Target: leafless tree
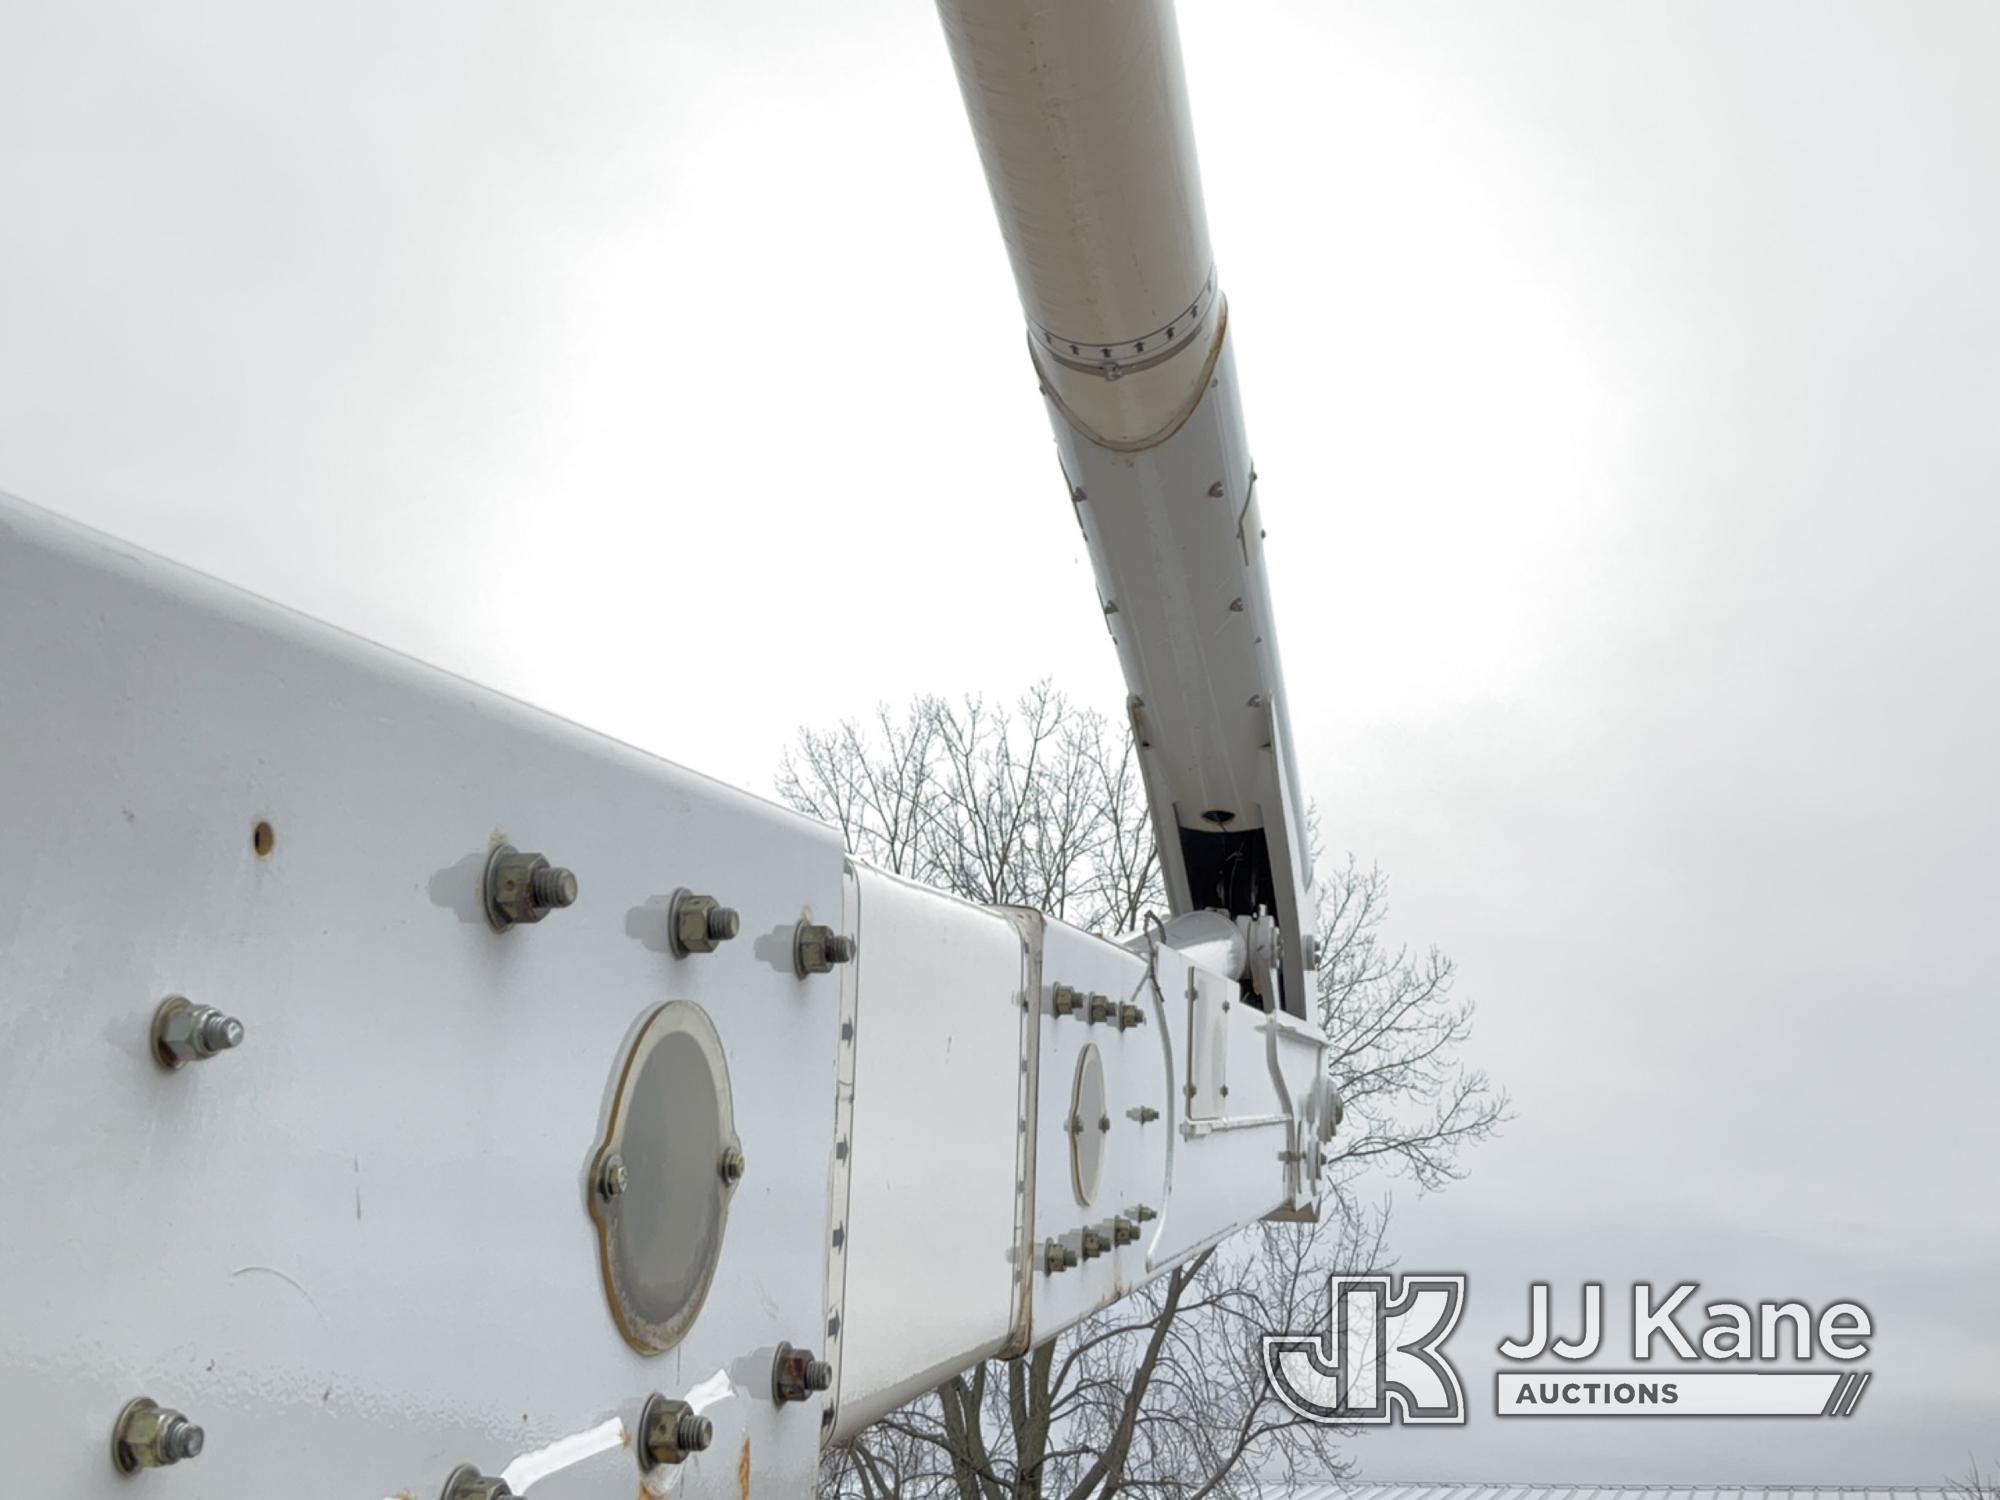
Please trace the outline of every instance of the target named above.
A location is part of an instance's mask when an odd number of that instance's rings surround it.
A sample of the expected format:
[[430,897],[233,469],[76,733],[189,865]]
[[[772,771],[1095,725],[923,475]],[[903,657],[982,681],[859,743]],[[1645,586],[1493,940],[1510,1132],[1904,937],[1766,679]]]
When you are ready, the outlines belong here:
[[[984,1362],[830,1453],[822,1484],[830,1495],[951,1500],[1102,1500],[1129,1491],[1180,1500],[1231,1500],[1298,1473],[1321,1479],[1340,1475],[1342,1430],[1301,1421],[1270,1394],[1261,1367],[1261,1335],[1326,1326],[1328,1273],[1384,1269],[1387,1210],[1357,1200],[1360,1174],[1388,1169],[1432,1190],[1458,1176],[1461,1148],[1493,1132],[1505,1114],[1505,1096],[1455,1059],[1470,1030],[1471,1007],[1454,996],[1451,961],[1435,950],[1413,953],[1386,940],[1386,878],[1349,858],[1322,879],[1317,1007],[1331,1042],[1331,1068],[1348,1108],[1320,1224],[1263,1224],[1184,1265],[1017,1360]],[[1125,933],[1165,902],[1159,862],[1130,735],[1041,683],[1010,708],[930,697],[827,732],[805,731],[784,761],[777,788],[785,801],[838,827],[857,856],[979,902],[1029,904],[1090,930]]]
[[1965,1500],[2000,1500],[2000,1469],[1990,1473],[1982,1473],[1975,1459],[1965,1475],[1953,1481],[1952,1489],[1954,1494]]

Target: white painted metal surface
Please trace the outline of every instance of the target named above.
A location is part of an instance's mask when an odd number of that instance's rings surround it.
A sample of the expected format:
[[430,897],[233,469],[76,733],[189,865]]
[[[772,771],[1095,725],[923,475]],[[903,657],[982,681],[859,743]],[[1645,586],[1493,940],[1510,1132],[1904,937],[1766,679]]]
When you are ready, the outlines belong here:
[[858,871],[862,946],[856,965],[860,1002],[853,1031],[854,1081],[845,1234],[845,1288],[836,1436],[846,1436],[936,1385],[942,1378],[1008,1346],[1024,1323],[1025,1251],[1020,1231],[1026,1195],[1020,1172],[1024,1131],[1019,1078],[1031,1020],[1025,1008],[1027,955],[1017,927],[1005,917],[871,869]]
[[[686,1495],[807,1492],[820,1446],[983,1356],[1023,1351],[1262,1214],[1310,1205],[1313,1184],[1284,1163],[1311,1123],[1304,1105],[1324,1047],[1310,1027],[1226,999],[1241,989],[1166,945],[1132,950],[1019,910],[985,910],[848,863],[830,830],[11,502],[0,510],[0,832],[21,881],[0,914],[0,982],[13,1042],[0,1058],[10,1232],[0,1244],[1,1397],[20,1421],[15,1473],[37,1494],[122,1495],[107,1449],[115,1413],[140,1393],[186,1412],[209,1431],[198,1469],[146,1476],[158,1493],[257,1493],[297,1486],[356,1500],[431,1496],[463,1461],[550,1500],[629,1493],[638,1479],[629,1433],[651,1391],[696,1400],[716,1425],[716,1445],[667,1476]],[[628,1045],[667,1000],[697,1004],[720,1037],[747,1174],[731,1193],[718,1273],[684,1340],[656,1358],[628,1346],[609,1313],[590,1211],[599,1151]],[[502,933],[488,926],[480,887],[490,848],[503,839],[576,870],[578,904]],[[150,1056],[151,1017],[170,993],[226,1009],[245,1023],[242,1047],[169,1074]],[[1187,1099],[1192,979],[1226,1031],[1229,1091],[1200,1119]],[[680,887],[715,895],[741,912],[742,934],[707,953],[679,954],[669,938],[669,897]],[[834,1390],[800,1405],[773,1402],[770,1365],[780,1340],[826,1356]],[[802,979],[794,968],[794,929],[805,916],[856,936],[855,961]],[[1082,1202],[1070,1158],[1072,1124],[1102,1132],[1096,1190]],[[1084,1047],[1102,1062],[1103,1116],[1077,1120],[1072,1087]],[[1104,1252],[1051,1272],[1046,1243],[1082,1244],[1099,1232]],[[1090,1002],[1059,1018],[1050,1001],[1060,982]]]
[[1119,654],[1174,911],[1219,907],[1238,917],[1269,908],[1286,936],[1281,970],[1286,1008],[1306,1013],[1306,938],[1312,924],[1310,861],[1275,624],[1262,556],[1264,534],[1222,303],[1212,263],[1171,0],[1052,6],[1024,0],[940,0],[941,13],[1029,325],[1029,340],[1076,512],[1092,556],[1102,605]]
[[[0,1289],[12,1473],[26,1493],[71,1496],[315,1494],[347,1500],[433,1495],[460,1461],[496,1474],[540,1449],[634,1421],[649,1391],[680,1395],[714,1378],[716,1444],[679,1473],[684,1494],[735,1494],[742,1464],[762,1492],[806,1494],[820,1447],[819,1403],[776,1408],[767,1383],[777,1341],[817,1347],[822,1328],[839,980],[793,974],[789,934],[803,911],[840,921],[843,854],[832,832],[735,791],[11,503],[0,514],[0,833],[18,881],[0,911],[0,982],[11,1041],[0,1057],[0,1138],[8,1143]],[[608,1316],[584,1194],[586,1168],[627,1031],[669,997],[703,1004],[727,1047],[748,1171],[731,1209],[721,1274],[686,1342],[655,1360],[630,1350]],[[477,881],[490,842],[501,834],[577,870],[582,898],[539,924],[496,935],[480,915]],[[138,1393],[189,1412],[209,1433],[199,1461],[127,1482],[106,1459],[113,1414]],[[173,992],[229,1009],[248,1031],[238,1051],[166,1074],[146,1051],[152,1008]],[[665,942],[664,897],[678,885],[719,894],[742,910],[744,935],[715,953],[676,959]],[[632,1495],[640,1476],[622,1441],[537,1481],[537,1498]],[[276,831],[268,858],[251,847],[258,819]]]

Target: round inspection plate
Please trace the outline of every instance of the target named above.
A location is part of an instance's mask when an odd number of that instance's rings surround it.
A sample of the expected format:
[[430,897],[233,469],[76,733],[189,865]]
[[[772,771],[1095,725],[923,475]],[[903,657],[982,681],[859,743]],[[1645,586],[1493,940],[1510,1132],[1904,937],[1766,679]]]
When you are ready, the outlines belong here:
[[1108,1127],[1104,1073],[1101,1057],[1095,1044],[1086,1044],[1078,1058],[1069,1121],[1073,1183],[1079,1203],[1087,1207],[1095,1200],[1101,1179]]
[[690,1002],[674,1001],[655,1009],[640,1028],[623,1059],[609,1129],[591,1164],[590,1190],[606,1290],[615,1319],[628,1342],[643,1354],[663,1353],[681,1340],[699,1313],[718,1263],[733,1185],[722,1169],[724,1152],[739,1148],[726,1062],[719,1036],[703,1008]]

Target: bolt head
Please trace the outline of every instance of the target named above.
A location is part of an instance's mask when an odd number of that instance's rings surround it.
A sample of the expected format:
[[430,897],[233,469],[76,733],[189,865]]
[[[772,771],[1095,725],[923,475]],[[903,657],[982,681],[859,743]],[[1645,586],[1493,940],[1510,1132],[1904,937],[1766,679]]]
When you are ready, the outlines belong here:
[[712,952],[723,942],[734,938],[740,929],[740,917],[736,910],[720,905],[716,897],[682,890],[674,896],[670,910],[670,925],[674,947],[682,954]]
[[829,972],[835,965],[852,961],[856,952],[853,937],[838,933],[830,926],[803,920],[795,930],[794,949],[795,972],[801,977]]
[[747,1167],[746,1159],[740,1147],[730,1146],[725,1148],[721,1154],[718,1165],[719,1174],[726,1183],[734,1184],[742,1180]]
[[614,1152],[605,1159],[600,1169],[598,1185],[601,1195],[608,1199],[620,1197],[629,1187],[629,1171],[621,1156]]
[[116,1468],[128,1474],[143,1468],[164,1467],[197,1457],[203,1451],[205,1432],[179,1412],[162,1406],[143,1396],[128,1403],[114,1424],[112,1454]]
[[779,1404],[806,1401],[812,1393],[828,1390],[832,1382],[832,1371],[829,1363],[812,1355],[809,1351],[795,1348],[788,1343],[781,1343],[773,1362],[773,1400]]
[[194,1004],[183,997],[175,996],[165,999],[155,1013],[152,1028],[152,1049],[157,1062],[170,1070],[176,1070],[191,1062],[204,1060],[240,1045],[244,1037],[244,1028],[240,1022],[211,1007]]
[[510,844],[501,844],[492,851],[485,869],[483,891],[486,913],[490,924],[498,931],[517,924],[540,922],[550,910],[574,904],[578,894],[577,877],[569,870],[552,867],[543,854],[520,851]]

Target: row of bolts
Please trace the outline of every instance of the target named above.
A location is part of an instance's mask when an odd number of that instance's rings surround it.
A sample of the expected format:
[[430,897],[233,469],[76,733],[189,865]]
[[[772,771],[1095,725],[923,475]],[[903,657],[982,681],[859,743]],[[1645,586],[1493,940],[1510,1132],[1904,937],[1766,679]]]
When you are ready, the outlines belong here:
[[[544,856],[501,844],[489,855],[481,888],[486,915],[496,931],[542,920],[550,911],[574,905],[580,889],[573,871],[552,865]],[[168,1466],[197,1457],[204,1449],[205,1431],[181,1413],[142,1396],[126,1404],[113,1427],[112,1457],[121,1473]],[[173,1071],[240,1046],[245,1034],[241,1021],[214,1008],[171,995],[156,1011],[151,1030],[151,1052],[161,1066]],[[654,1394],[642,1412],[637,1450],[643,1472],[709,1448],[713,1425],[684,1402]],[[669,935],[676,954],[708,953],[740,933],[740,914],[711,896],[681,890],[669,903]],[[779,1404],[802,1401],[832,1386],[829,1363],[782,1342],[773,1362],[772,1399]],[[854,938],[806,919],[794,931],[794,965],[799,977],[826,972],[855,958]],[[505,1481],[464,1464],[448,1478],[441,1500],[509,1500],[513,1493]],[[598,1188],[615,1197],[625,1188],[623,1163],[615,1155],[607,1161]],[[719,1169],[726,1182],[739,1181],[746,1167],[740,1148],[727,1148]]]
[[[198,1456],[204,1449],[205,1431],[179,1412],[142,1397],[127,1404],[114,1426],[112,1453],[115,1466],[124,1473],[172,1465]],[[713,1423],[685,1401],[654,1393],[642,1409],[635,1450],[642,1474],[662,1465],[676,1465],[692,1454],[707,1450],[713,1442]],[[831,1365],[787,1343],[781,1343],[773,1360],[772,1400],[779,1405],[802,1401],[831,1387]],[[440,1500],[512,1500],[514,1493],[504,1478],[485,1475],[469,1463],[456,1468],[446,1481]]]
[[[1082,1231],[1080,1251],[1055,1238],[1045,1242],[1041,1263],[1045,1273],[1054,1274],[1078,1266],[1082,1260],[1093,1259],[1114,1247],[1134,1243],[1141,1237],[1138,1225],[1156,1218],[1156,1210],[1140,1204],[1131,1217],[1117,1216],[1106,1227],[1088,1226]],[[1064,984],[1056,984],[1051,991],[1050,1010],[1057,1019],[1081,1015],[1088,1025],[1115,1023],[1120,1032],[1145,1024],[1144,1009],[1132,1003],[1114,1003],[1107,995],[1083,992]],[[1085,1122],[1074,1116],[1068,1125],[1072,1134],[1081,1134]],[[1142,1122],[1159,1117],[1156,1109],[1143,1108],[1138,1112]],[[1097,1121],[1099,1130],[1108,1132],[1110,1121],[1106,1115]]]

